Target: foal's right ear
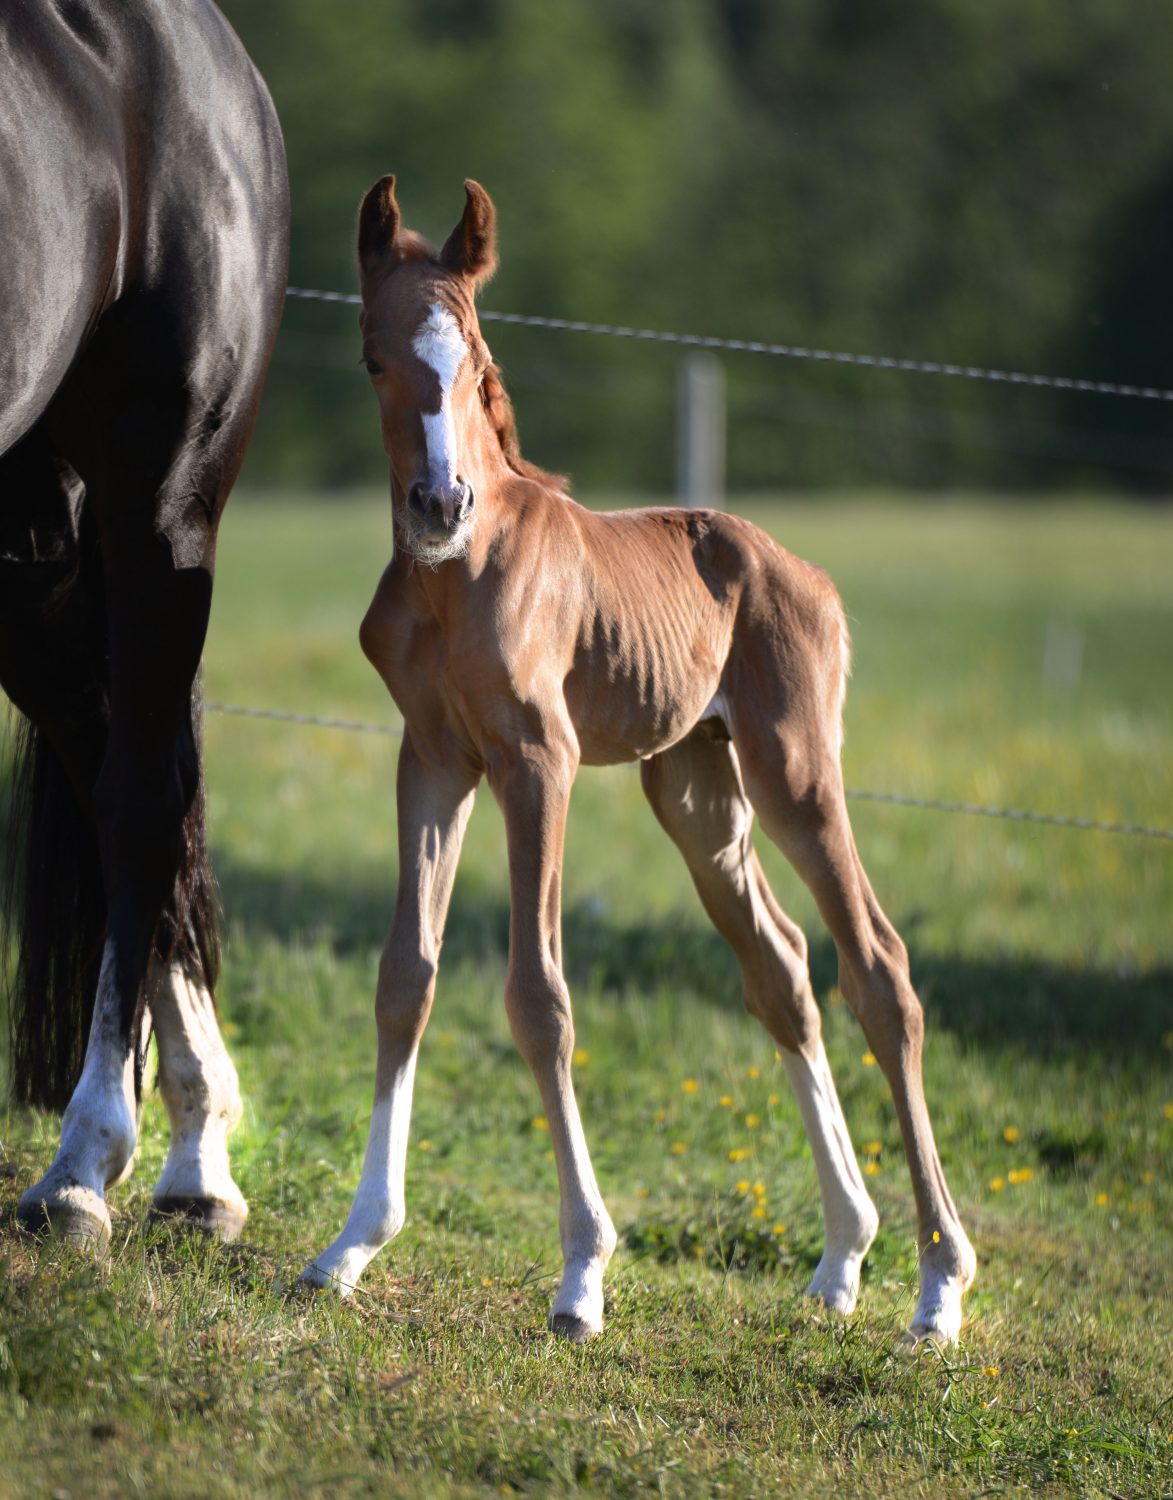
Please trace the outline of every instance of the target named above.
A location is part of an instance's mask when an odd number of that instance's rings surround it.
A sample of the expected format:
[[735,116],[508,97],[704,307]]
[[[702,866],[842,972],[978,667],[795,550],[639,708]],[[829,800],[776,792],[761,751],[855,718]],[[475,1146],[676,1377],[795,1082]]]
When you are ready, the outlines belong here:
[[401,214],[395,195],[395,174],[387,174],[368,190],[360,206],[358,232],[358,255],[360,267],[364,274],[370,274],[389,256],[397,251],[401,225]]

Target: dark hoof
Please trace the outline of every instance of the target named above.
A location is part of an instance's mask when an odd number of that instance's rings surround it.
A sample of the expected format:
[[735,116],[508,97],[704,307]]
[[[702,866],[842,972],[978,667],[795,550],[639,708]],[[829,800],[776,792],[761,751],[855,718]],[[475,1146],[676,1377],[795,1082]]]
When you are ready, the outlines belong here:
[[154,1226],[192,1230],[227,1243],[237,1239],[242,1232],[247,1216],[247,1210],[219,1199],[172,1197],[154,1202],[148,1220]]
[[109,1222],[98,1215],[81,1208],[50,1204],[42,1199],[29,1203],[21,1202],[17,1210],[17,1223],[27,1232],[39,1237],[62,1241],[83,1249],[104,1250],[110,1240],[111,1230]]
[[551,1316],[549,1326],[555,1336],[576,1344],[583,1344],[599,1336],[600,1330],[594,1330],[585,1321],[570,1315],[559,1314]]

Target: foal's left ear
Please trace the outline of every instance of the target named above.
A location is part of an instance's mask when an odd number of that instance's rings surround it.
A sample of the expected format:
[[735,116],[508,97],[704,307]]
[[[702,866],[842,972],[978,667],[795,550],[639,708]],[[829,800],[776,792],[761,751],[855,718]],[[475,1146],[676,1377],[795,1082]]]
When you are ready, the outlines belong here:
[[479,285],[491,277],[497,265],[495,210],[488,193],[474,180],[468,178],[465,182],[466,204],[462,218],[449,237],[441,252],[441,261],[450,270],[470,277],[475,285]]

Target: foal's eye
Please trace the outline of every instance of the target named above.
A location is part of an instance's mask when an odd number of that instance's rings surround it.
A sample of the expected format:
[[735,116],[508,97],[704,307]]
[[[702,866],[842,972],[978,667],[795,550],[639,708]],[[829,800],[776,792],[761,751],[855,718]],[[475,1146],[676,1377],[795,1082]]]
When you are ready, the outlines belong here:
[[364,361],[367,372],[373,377],[377,377],[383,374],[383,366],[377,361],[372,359],[368,359]]

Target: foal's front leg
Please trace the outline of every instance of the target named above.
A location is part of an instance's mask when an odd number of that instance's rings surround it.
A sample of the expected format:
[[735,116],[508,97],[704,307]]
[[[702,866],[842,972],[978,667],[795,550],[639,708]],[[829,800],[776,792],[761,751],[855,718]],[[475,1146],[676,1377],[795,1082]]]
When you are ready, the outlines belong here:
[[463,837],[471,811],[478,777],[462,767],[425,765],[417,755],[409,733],[404,738],[399,760],[397,794],[400,870],[398,898],[391,930],[381,959],[375,1005],[378,1043],[374,1106],[361,1176],[349,1217],[339,1238],[302,1273],[301,1281],[317,1287],[330,1287],[349,1297],[368,1262],[402,1227],[405,1220],[405,1168],[413,1085],[419,1043],[431,1009],[443,929]]
[[567,808],[578,757],[568,737],[537,749],[531,745],[490,770],[490,780],[505,815],[511,880],[510,956],[506,990],[507,1013],[516,1043],[535,1076],[547,1119],[558,1172],[561,1198],[560,1233],[565,1272],[550,1315],[550,1328],[577,1343],[600,1334],[603,1324],[603,1274],[616,1244],[616,1234],[596,1183],[570,1077],[575,1036],[569,994],[561,969],[560,907],[562,858]]

